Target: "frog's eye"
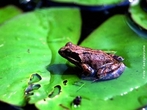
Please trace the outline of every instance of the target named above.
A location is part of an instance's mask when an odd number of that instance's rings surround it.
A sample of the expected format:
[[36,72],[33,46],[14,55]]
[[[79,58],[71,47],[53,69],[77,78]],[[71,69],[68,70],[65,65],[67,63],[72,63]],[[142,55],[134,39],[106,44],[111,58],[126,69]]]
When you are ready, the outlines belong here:
[[71,55],[72,51],[70,49],[66,49],[66,55],[69,55],[67,56]]

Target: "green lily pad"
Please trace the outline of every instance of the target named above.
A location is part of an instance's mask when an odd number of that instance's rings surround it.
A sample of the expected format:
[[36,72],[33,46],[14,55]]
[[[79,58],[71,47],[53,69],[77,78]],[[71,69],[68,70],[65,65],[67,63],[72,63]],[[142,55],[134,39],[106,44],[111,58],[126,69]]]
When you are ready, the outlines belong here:
[[9,5],[9,6],[4,7],[0,9],[0,17],[1,15],[0,20],[0,24],[1,24],[6,21],[22,13],[22,11],[16,7],[14,6]]
[[[80,33],[80,26],[78,25],[79,28],[76,27],[75,24],[80,24],[79,16],[79,10],[70,8],[60,8],[56,9],[52,8],[50,9],[44,9],[20,15],[8,21],[0,27],[0,55],[1,60],[0,65],[1,66],[0,71],[1,76],[0,77],[0,87],[3,89],[0,93],[0,100],[14,105],[23,106],[28,101],[33,104],[40,100],[46,98],[51,91],[47,88],[53,88],[50,85],[50,80],[51,76],[49,71],[47,69],[48,65],[50,64],[53,57],[50,47],[48,42],[53,42],[57,40],[55,36],[47,37],[56,32],[57,37],[60,36],[62,31],[65,30],[62,36],[66,35],[66,39],[63,41],[67,41],[69,40],[74,41],[75,38],[70,38],[70,36],[78,35],[71,32],[72,29],[76,33]],[[37,74],[41,77],[40,80],[34,81],[32,86],[29,85],[30,79],[32,74]],[[73,16],[77,16],[79,23],[76,19],[69,19],[67,18],[72,15]],[[69,21],[67,22],[75,25],[66,26],[66,23],[60,21]],[[24,93],[26,88],[28,92],[31,91],[31,94]],[[75,42],[78,41],[76,37]]]
[[60,2],[63,3],[61,2],[66,3],[74,3],[84,5],[100,5],[113,4],[119,3],[125,1],[123,0],[104,0],[106,1],[102,0],[79,0],[81,1],[77,0],[51,0],[56,2]]

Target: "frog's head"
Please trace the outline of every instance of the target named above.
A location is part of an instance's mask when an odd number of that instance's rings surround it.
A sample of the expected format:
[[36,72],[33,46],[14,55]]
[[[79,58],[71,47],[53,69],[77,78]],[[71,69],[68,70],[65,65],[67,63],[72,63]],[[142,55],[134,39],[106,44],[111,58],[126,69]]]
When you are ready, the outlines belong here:
[[61,56],[65,58],[71,62],[77,65],[78,64],[81,62],[81,59],[80,59],[78,50],[76,45],[75,45],[70,42],[66,43],[66,45],[64,47],[60,48],[58,52]]

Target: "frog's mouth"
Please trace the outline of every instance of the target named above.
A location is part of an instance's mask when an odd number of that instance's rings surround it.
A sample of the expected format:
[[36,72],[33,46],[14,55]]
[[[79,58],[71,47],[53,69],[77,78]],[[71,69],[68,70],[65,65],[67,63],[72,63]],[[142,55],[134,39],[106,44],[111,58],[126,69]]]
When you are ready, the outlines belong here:
[[80,57],[74,54],[69,55],[71,56],[65,57],[65,58],[71,62],[75,64],[79,64],[81,61],[81,59],[79,58]]
[[79,64],[81,62],[71,57],[66,58],[71,62],[75,64]]
[[67,60],[80,68],[81,68],[80,63],[81,65],[81,60],[79,60],[79,61],[71,57],[69,57],[65,59],[67,59]]

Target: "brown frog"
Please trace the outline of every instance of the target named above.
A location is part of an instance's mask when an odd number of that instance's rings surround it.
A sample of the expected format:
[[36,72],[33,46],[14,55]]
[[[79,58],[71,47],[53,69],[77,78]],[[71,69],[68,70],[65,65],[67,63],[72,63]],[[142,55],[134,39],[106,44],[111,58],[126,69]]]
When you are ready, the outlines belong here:
[[117,78],[122,74],[125,69],[125,65],[122,63],[123,59],[122,57],[114,55],[114,54],[107,53],[101,50],[96,50],[79,46],[75,45],[70,42],[69,41],[66,45],[59,50],[59,54],[63,57],[70,61],[70,62],[83,69],[84,73],[83,71],[83,75],[82,73],[83,79],[87,79],[95,81],[104,80],[108,80],[112,79]]

